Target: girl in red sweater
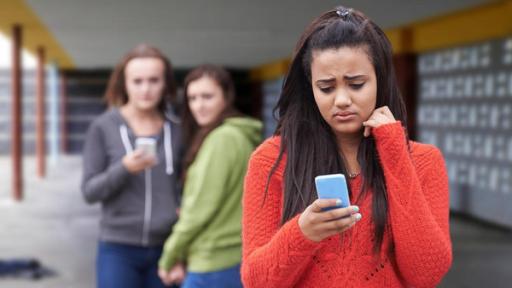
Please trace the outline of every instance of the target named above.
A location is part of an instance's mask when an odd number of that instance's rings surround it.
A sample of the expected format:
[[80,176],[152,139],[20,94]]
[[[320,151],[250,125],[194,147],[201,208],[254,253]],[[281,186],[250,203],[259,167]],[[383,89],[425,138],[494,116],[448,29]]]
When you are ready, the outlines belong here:
[[[448,180],[443,158],[439,150],[433,146],[409,141],[406,132],[406,112],[397,84],[393,67],[391,46],[383,31],[362,13],[339,6],[314,20],[300,38],[276,109],[279,113],[278,125],[274,136],[263,143],[252,155],[246,177],[243,204],[243,247],[242,276],[245,287],[435,287],[451,266],[452,256],[449,226]],[[352,206],[326,211],[322,209],[340,204],[337,199],[317,199],[314,183],[315,175],[342,173],[347,175]]]

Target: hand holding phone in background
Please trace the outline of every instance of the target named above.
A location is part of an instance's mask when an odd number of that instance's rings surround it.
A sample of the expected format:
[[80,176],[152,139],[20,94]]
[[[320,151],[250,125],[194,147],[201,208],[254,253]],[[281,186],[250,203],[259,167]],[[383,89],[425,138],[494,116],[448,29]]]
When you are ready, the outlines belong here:
[[157,163],[156,160],[156,140],[152,138],[141,138],[136,139],[136,147],[135,151],[124,156],[123,163],[127,170],[131,173],[137,173],[145,169],[153,166]]
[[315,178],[315,182],[319,198],[306,208],[299,218],[299,226],[305,237],[315,242],[319,242],[328,237],[343,232],[351,227],[363,217],[359,212],[359,207],[350,205],[347,185],[343,174],[321,175]]

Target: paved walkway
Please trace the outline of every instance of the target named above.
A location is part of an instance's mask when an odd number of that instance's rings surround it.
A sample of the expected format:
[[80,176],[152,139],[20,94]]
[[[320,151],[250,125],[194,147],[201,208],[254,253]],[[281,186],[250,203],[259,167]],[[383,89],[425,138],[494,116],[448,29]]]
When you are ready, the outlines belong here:
[[0,229],[0,258],[5,259],[25,257],[34,257],[40,260],[42,264],[55,271],[58,275],[37,281],[14,279],[0,279],[0,287],[16,288],[27,287],[54,288],[89,288],[95,286],[94,265],[99,216],[99,206],[89,206],[85,204],[81,197],[79,186],[81,174],[81,161],[79,157],[65,157],[60,159],[58,167],[52,167],[48,164],[48,174],[44,181],[35,177],[35,159],[31,157],[24,160],[25,179],[24,184],[25,197],[22,202],[12,202],[10,192],[10,159],[4,156],[0,160],[0,221],[2,229]]
[[[27,157],[24,162],[25,178],[25,199],[21,202],[12,202],[10,192],[10,159],[4,156],[0,160],[0,239],[0,258],[6,259],[24,257],[34,257],[39,259],[43,264],[57,272],[56,276],[37,281],[14,279],[0,279],[0,287],[13,288],[90,288],[95,286],[94,264],[99,215],[99,206],[88,206],[83,202],[79,189],[81,173],[81,161],[79,157],[69,156],[60,159],[59,166],[53,168],[49,165],[47,178],[43,180],[35,178],[35,158]],[[460,217],[452,217],[451,228],[454,251],[454,266],[439,287],[509,287],[512,282],[512,232],[500,229]]]

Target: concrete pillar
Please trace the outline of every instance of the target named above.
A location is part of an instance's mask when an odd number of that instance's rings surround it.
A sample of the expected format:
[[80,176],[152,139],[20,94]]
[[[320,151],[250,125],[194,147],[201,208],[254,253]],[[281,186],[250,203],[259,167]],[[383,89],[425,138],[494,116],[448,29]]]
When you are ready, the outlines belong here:
[[60,129],[61,125],[60,118],[60,108],[61,110],[59,93],[60,87],[59,83],[60,81],[59,76],[59,72],[58,68],[57,63],[54,62],[49,65],[48,74],[48,100],[49,107],[48,112],[48,128],[47,128],[49,142],[48,140],[49,148],[48,150],[49,154],[49,163],[53,168],[57,165],[60,147],[61,144],[60,139]]
[[12,119],[11,124],[11,146],[12,168],[12,188],[13,198],[18,201],[22,200],[23,194],[22,155],[23,151],[22,130],[22,70],[21,56],[22,36],[22,27],[17,24],[12,27],[12,62],[11,93],[12,102],[11,111],[11,115]]
[[46,117],[45,106],[46,82],[45,71],[45,51],[43,47],[39,47],[37,50],[37,72],[36,117],[36,145],[37,167],[37,175],[42,178],[45,177],[46,171],[46,158],[45,121]]

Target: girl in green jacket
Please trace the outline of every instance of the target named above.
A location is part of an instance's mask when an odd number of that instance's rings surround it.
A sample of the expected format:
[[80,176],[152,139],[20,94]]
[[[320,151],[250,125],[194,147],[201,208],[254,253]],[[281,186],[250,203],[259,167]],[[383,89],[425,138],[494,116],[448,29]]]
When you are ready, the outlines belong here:
[[[179,220],[173,228],[173,232],[166,242],[159,263],[159,276],[165,284],[179,283],[184,279],[183,287],[242,287],[240,279],[241,245],[241,200],[243,189],[243,180],[246,170],[248,159],[253,150],[261,140],[261,122],[243,116],[233,108],[233,102],[235,95],[233,82],[227,71],[222,68],[211,65],[204,65],[195,69],[188,74],[184,82],[185,98],[183,121],[184,141],[188,150],[185,156],[184,167],[184,191]],[[185,263],[187,267],[186,278],[184,271]]]

